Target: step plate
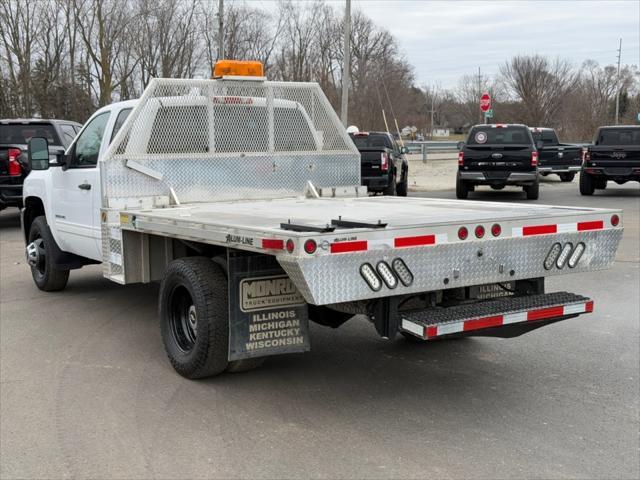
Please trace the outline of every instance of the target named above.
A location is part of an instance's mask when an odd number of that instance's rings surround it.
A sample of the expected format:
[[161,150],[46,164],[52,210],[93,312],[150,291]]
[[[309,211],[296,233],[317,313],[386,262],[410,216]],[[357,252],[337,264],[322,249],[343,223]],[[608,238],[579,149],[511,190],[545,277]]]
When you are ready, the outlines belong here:
[[593,312],[593,301],[586,297],[567,292],[555,292],[551,293],[521,297],[511,297],[451,307],[432,309],[408,313],[402,313],[400,325],[401,330],[426,340],[442,336],[498,327],[513,324],[540,321],[544,321]]

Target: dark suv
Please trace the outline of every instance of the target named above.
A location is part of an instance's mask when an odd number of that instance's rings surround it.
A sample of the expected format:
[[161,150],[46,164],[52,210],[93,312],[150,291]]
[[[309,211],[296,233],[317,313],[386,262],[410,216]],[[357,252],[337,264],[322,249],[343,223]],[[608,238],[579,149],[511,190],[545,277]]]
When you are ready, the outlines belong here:
[[509,185],[522,187],[528,199],[537,199],[539,195],[538,164],[538,149],[535,144],[528,126],[516,124],[487,124],[474,126],[471,130],[466,143],[459,144],[458,167],[456,186],[456,196],[460,199],[467,199],[469,191],[474,191],[476,185],[487,185],[496,190],[500,190]]
[[350,135],[361,155],[361,174],[362,184],[367,186],[369,192],[380,193],[387,195],[393,195],[406,196],[408,188],[408,163],[405,157],[407,149],[398,145],[397,141],[387,132],[357,132]]
[[27,145],[29,138],[38,137],[46,138],[50,146],[50,150],[53,155],[61,154],[71,143],[82,127],[79,123],[63,120],[29,119],[0,119],[0,210],[12,206],[22,208],[22,187],[24,179],[30,172],[27,160]]

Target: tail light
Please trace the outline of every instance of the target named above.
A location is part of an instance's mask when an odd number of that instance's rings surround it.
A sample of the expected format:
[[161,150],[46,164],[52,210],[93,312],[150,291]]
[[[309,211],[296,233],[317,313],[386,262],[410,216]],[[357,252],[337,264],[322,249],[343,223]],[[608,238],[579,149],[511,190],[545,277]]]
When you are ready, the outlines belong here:
[[499,236],[501,234],[502,230],[500,225],[496,223],[492,225],[491,230],[492,235],[495,237]]
[[483,238],[485,233],[485,229],[482,225],[478,225],[477,227],[476,225],[474,232],[476,237],[479,238]]
[[460,240],[465,240],[468,236],[468,229],[465,227],[460,227],[458,231],[458,236]]
[[381,170],[384,171],[388,171],[389,167],[389,157],[387,153],[386,152],[382,152],[384,153],[381,153]]
[[464,162],[464,152],[460,151],[458,154],[458,164],[459,166],[463,166]]
[[8,172],[9,176],[18,176],[22,174],[22,168],[18,160],[18,159],[21,154],[21,150],[16,148],[9,148],[8,151]]
[[616,214],[615,214],[611,216],[611,225],[615,227],[619,225],[620,219],[620,217]]
[[312,239],[309,239],[305,241],[303,246],[306,253],[308,254],[312,254],[316,252],[317,246],[316,242]]
[[538,153],[537,151],[533,151],[531,155],[531,166],[538,166]]

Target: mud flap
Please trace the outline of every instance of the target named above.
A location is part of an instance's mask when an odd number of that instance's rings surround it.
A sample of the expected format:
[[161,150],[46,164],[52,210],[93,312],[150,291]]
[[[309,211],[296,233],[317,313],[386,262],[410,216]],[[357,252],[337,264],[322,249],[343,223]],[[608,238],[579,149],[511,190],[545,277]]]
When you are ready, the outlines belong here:
[[229,303],[229,361],[280,354],[310,351],[308,321],[308,308],[305,300],[274,257],[270,256],[229,250],[228,257]]

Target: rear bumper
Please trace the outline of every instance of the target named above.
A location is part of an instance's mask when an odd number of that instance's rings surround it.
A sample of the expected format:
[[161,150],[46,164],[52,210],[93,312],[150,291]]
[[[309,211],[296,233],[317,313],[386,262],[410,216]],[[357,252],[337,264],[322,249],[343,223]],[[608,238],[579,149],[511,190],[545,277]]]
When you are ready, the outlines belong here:
[[496,184],[517,185],[530,182],[534,182],[537,178],[537,171],[523,172],[510,172],[506,178],[488,178],[486,173],[481,171],[467,171],[459,170],[460,179],[467,181],[471,181],[484,184]]
[[631,167],[593,167],[587,166],[581,170],[589,175],[596,177],[614,180],[636,180],[640,181],[640,167],[635,166]]
[[450,336],[487,336],[510,337],[517,336],[549,323],[593,312],[593,301],[588,298],[565,292],[556,292],[520,297],[507,297],[500,299],[458,306],[401,314],[399,329],[424,340]]
[[374,176],[362,177],[362,185],[367,187],[371,191],[378,191],[383,190],[387,188],[389,184],[389,176],[385,174],[386,175],[380,176]]
[[23,189],[22,185],[0,185],[0,207],[7,207],[11,206],[22,207],[22,195]]
[[580,165],[575,166],[559,165],[555,166],[539,166],[537,170],[541,173],[578,173],[581,169]]

